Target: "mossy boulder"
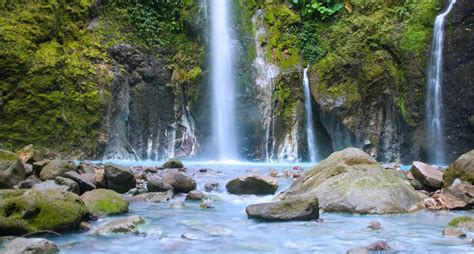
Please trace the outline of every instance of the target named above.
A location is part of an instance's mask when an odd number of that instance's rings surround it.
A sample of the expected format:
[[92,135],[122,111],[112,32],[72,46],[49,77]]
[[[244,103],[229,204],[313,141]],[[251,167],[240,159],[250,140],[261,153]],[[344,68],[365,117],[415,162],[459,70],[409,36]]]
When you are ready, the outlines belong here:
[[470,216],[460,216],[452,219],[448,224],[448,226],[452,227],[456,227],[465,228],[469,230],[474,231],[474,218]]
[[178,159],[176,158],[172,158],[165,162],[162,166],[164,168],[183,168],[184,166],[182,162]]
[[80,223],[87,214],[87,209],[79,196],[73,193],[59,190],[47,190],[43,191],[33,190],[0,190],[0,235],[19,235],[44,230],[50,230],[58,232],[77,229]]
[[21,181],[25,179],[26,175],[26,171],[20,159],[14,153],[4,150],[0,150],[0,188],[13,188],[13,186],[17,184]]
[[467,182],[474,185],[474,150],[471,151],[462,155],[451,164],[449,165],[444,174],[443,178],[444,182],[444,186],[450,186],[457,177],[462,181]]
[[121,195],[114,191],[105,189],[98,189],[90,191],[84,193],[81,198],[90,213],[97,215],[111,215],[124,213],[128,212],[128,202]]
[[76,166],[74,162],[65,160],[52,160],[41,169],[40,176],[41,180],[45,181],[46,180],[54,179],[58,176],[64,176],[66,172],[70,171],[74,171],[76,170]]
[[374,159],[364,152],[356,148],[347,148],[341,151],[335,152],[316,166],[306,172],[303,178],[295,183],[280,195],[281,200],[285,200],[303,195],[317,195],[321,209],[328,212],[345,212],[365,214],[382,214],[411,212],[420,209],[424,207],[423,202],[417,193],[408,182],[396,176],[391,170],[387,170],[380,166]]
[[60,252],[58,246],[53,242],[49,240],[41,238],[27,238],[19,237],[14,239],[10,242],[6,244],[4,250],[0,253],[5,254],[55,254]]
[[273,178],[265,176],[252,175],[248,176],[244,176],[236,178],[230,181],[226,185],[226,187],[229,192],[233,194],[244,194],[267,195],[271,195],[275,193],[278,187],[278,182]]

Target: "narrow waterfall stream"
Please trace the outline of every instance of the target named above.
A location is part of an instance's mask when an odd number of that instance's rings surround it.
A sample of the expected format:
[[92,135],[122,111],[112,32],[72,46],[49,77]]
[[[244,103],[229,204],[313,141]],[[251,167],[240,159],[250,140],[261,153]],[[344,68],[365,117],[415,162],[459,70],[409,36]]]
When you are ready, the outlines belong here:
[[426,112],[426,128],[428,143],[428,158],[430,163],[441,165],[445,163],[444,146],[444,128],[443,124],[444,118],[443,114],[442,91],[442,85],[441,81],[442,75],[443,48],[445,19],[453,7],[457,0],[450,0],[448,8],[442,13],[436,17],[433,33],[433,38],[427,79],[428,85],[427,83]]
[[223,160],[238,159],[235,125],[234,98],[233,64],[231,32],[229,26],[229,10],[230,0],[211,0],[211,57],[211,75],[213,95],[212,112],[213,139],[216,159]]
[[316,162],[318,159],[318,150],[316,145],[316,141],[314,133],[313,120],[313,115],[311,103],[311,95],[310,91],[309,80],[307,72],[308,72],[308,67],[304,69],[303,83],[304,87],[304,101],[306,121],[306,129],[308,148],[310,162]]

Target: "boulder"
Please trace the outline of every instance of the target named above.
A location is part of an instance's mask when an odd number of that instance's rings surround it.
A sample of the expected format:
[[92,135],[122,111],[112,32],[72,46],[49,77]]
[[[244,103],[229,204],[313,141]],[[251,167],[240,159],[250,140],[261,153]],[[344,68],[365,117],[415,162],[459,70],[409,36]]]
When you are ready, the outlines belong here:
[[377,231],[382,229],[381,224],[379,221],[372,221],[368,224],[367,228],[371,230],[375,230]]
[[347,148],[341,151],[335,152],[316,166],[306,172],[302,180],[296,182],[279,196],[283,200],[306,194],[317,195],[320,208],[328,212],[345,212],[365,214],[381,214],[410,212],[415,211],[424,207],[423,200],[408,182],[396,176],[393,171],[382,168],[374,159],[364,152],[356,148]]
[[207,195],[204,193],[203,192],[194,190],[194,191],[189,192],[186,196],[185,200],[188,201],[203,201],[207,199]]
[[124,199],[121,195],[112,190],[102,189],[96,189],[84,193],[81,198],[85,205],[88,211],[92,214],[101,216],[108,215],[112,215],[124,213],[128,212],[128,201]]
[[160,178],[156,177],[150,177],[147,181],[147,190],[150,192],[165,192],[169,190],[173,191],[173,186],[170,185],[170,184],[163,182],[164,181]]
[[470,184],[474,184],[474,150],[467,153],[462,155],[446,168],[443,178],[444,178],[444,186],[448,186],[452,185],[455,179],[458,178],[462,181],[466,182]]
[[10,242],[5,245],[5,247],[1,253],[4,254],[52,254],[59,253],[59,249],[57,245],[53,242],[49,240],[41,238],[27,238],[19,237],[14,239]]
[[95,174],[80,174],[75,171],[69,171],[64,174],[64,177],[66,177],[74,181],[78,184],[80,191],[81,194],[86,192],[89,191],[96,189],[96,185],[93,181]]
[[11,152],[4,150],[0,149],[0,189],[8,188],[12,188],[20,182],[26,178],[26,172],[22,162],[17,156],[17,155]]
[[465,233],[458,229],[453,227],[444,228],[442,232],[443,236],[454,237],[458,237],[463,238],[467,236]]
[[39,157],[39,152],[35,150],[32,144],[30,144],[17,151],[16,153],[20,159],[23,163],[29,163],[31,164],[35,162],[36,161],[41,160]]
[[74,171],[76,170],[76,166],[74,162],[70,161],[62,160],[52,160],[42,168],[42,169],[39,176],[40,176],[41,180],[45,181],[46,180],[54,179],[58,176],[64,176],[66,172],[70,171]]
[[108,188],[113,190],[119,193],[125,193],[136,186],[136,180],[134,175],[126,168],[115,164],[110,163],[105,165],[105,174],[108,184]]
[[172,158],[165,162],[162,166],[164,168],[183,168],[184,166],[182,162],[178,159],[176,158]]
[[0,235],[22,235],[28,233],[44,230],[50,230],[58,232],[77,229],[81,221],[87,214],[87,210],[79,196],[71,192],[67,192],[58,190],[47,190],[43,191],[33,190],[0,190]]
[[264,220],[280,220],[284,221],[297,220],[311,220],[319,218],[319,211],[318,200],[315,195],[311,196],[301,196],[293,198],[289,198],[285,200],[268,203],[256,204],[250,205],[246,208],[246,212],[249,218],[252,218]]
[[393,249],[388,245],[389,244],[385,241],[376,241],[376,242],[369,244],[366,248],[369,252],[378,251],[389,251]]
[[449,209],[470,209],[474,207],[474,185],[464,182],[459,182],[452,185],[448,187],[444,187],[441,192],[440,198],[443,202],[444,206]]
[[235,194],[244,194],[267,195],[271,195],[275,193],[278,188],[278,182],[274,178],[266,176],[251,175],[249,176],[244,176],[236,178],[230,181],[226,184],[226,188],[230,193]]
[[449,223],[448,226],[452,227],[463,228],[468,229],[466,230],[474,231],[474,217],[466,216],[461,216],[453,218]]
[[46,181],[37,183],[36,185],[35,183],[31,189],[42,191],[49,190],[55,190],[71,192],[78,194],[76,187],[72,186],[63,185],[58,183],[54,180],[48,180]]
[[94,232],[94,234],[99,235],[103,235],[115,233],[138,233],[138,225],[145,223],[145,222],[144,218],[140,216],[134,215],[135,216],[131,216],[115,220],[104,225],[98,227]]
[[58,176],[58,177],[55,178],[55,183],[59,185],[66,186],[68,191],[78,194],[80,194],[80,192],[79,185],[74,181],[68,178]]
[[94,182],[98,188],[107,188],[108,185],[105,173],[105,171],[103,168],[99,168],[98,170],[97,168],[94,177]]
[[204,186],[204,188],[206,192],[217,191],[219,188],[219,183],[215,182],[211,182],[213,183],[206,183]]
[[35,178],[32,177],[24,180],[18,183],[18,185],[17,185],[19,189],[29,189],[33,188],[34,185],[40,183],[41,181],[39,179]]
[[196,189],[196,184],[195,180],[191,177],[183,173],[176,170],[169,170],[163,175],[162,179],[163,183],[167,184],[173,187],[173,190],[177,193],[187,193],[195,189]]
[[40,175],[41,170],[52,160],[46,159],[46,160],[38,161],[33,163],[33,171],[35,175],[39,177]]
[[173,196],[173,192],[171,191],[167,191],[165,192],[149,192],[140,194],[132,197],[130,201],[139,202],[148,202],[157,203],[166,202],[170,200]]
[[420,162],[416,161],[418,162],[414,162],[410,171],[415,179],[422,183],[426,190],[435,191],[433,190],[441,189],[443,185],[443,172],[436,167]]

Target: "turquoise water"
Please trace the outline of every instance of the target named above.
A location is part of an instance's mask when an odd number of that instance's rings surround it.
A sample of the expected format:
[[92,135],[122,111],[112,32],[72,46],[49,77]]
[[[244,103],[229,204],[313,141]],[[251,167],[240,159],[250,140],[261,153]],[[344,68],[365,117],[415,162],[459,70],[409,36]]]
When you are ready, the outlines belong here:
[[[321,214],[322,222],[278,222],[266,223],[247,219],[244,208],[249,204],[270,201],[274,196],[258,196],[250,195],[242,196],[232,195],[225,192],[225,182],[236,176],[255,173],[266,175],[274,169],[280,172],[292,168],[295,164],[209,163],[184,163],[198,183],[198,189],[203,190],[203,185],[208,182],[219,182],[221,191],[212,193],[218,200],[213,202],[214,209],[199,209],[199,202],[186,202],[185,208],[171,208],[169,203],[131,203],[129,215],[136,214],[144,217],[148,223],[139,227],[143,235],[119,234],[108,236],[96,236],[89,232],[79,232],[68,234],[61,238],[54,239],[61,247],[61,253],[198,253],[345,253],[348,249],[365,246],[377,240],[386,240],[392,248],[401,253],[474,253],[471,243],[474,234],[468,232],[468,238],[450,238],[441,236],[441,231],[453,217],[464,214],[474,214],[470,212],[439,212],[423,211],[411,214],[397,215],[357,215],[326,213]],[[370,231],[365,228],[373,219],[381,222],[383,230],[379,232]],[[278,177],[280,185],[279,191],[283,190],[291,184],[291,180]],[[110,217],[93,223],[93,228],[118,217]],[[207,173],[199,173],[198,168],[212,168]],[[152,162],[142,162],[143,166],[160,165]],[[177,195],[175,200],[184,200],[185,195]],[[297,164],[306,168],[310,166],[307,164]],[[187,235],[191,240],[183,238],[183,234]]]

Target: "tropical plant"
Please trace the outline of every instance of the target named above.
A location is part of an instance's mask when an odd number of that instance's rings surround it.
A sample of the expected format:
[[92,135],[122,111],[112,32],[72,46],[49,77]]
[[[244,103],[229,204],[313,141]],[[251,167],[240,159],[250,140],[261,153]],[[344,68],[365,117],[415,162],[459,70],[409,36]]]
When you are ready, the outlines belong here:
[[344,7],[344,3],[340,1],[336,0],[292,0],[292,3],[295,8],[302,10],[304,15],[313,16],[317,16],[323,20],[335,14]]

